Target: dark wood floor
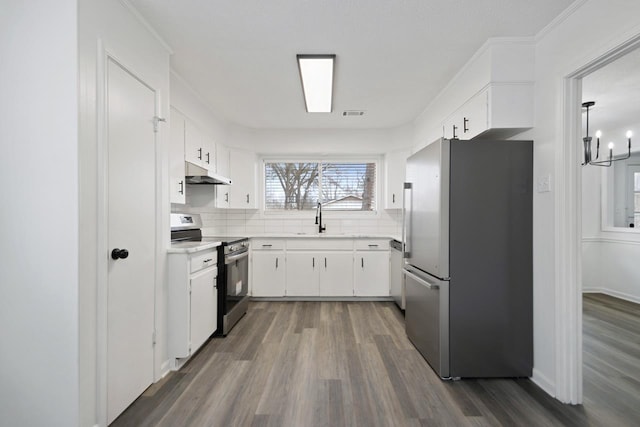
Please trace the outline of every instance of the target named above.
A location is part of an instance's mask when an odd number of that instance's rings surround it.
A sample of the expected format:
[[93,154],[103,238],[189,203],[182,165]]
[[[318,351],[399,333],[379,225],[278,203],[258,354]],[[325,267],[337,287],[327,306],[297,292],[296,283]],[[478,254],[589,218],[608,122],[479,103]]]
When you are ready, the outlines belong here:
[[376,302],[252,302],[248,313],[226,338],[214,338],[182,369],[153,386],[114,422],[115,426],[430,426],[556,426],[607,426],[640,425],[639,317],[637,307],[599,296],[586,296],[585,301],[585,406],[561,405],[527,379],[441,381],[407,339],[404,332],[402,315],[392,303]]

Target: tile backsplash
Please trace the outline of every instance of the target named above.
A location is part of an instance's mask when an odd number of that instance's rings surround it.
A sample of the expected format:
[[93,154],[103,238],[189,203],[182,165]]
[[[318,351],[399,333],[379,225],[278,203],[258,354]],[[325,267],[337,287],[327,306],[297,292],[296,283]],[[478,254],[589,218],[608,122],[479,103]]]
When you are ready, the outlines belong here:
[[[172,212],[181,212],[200,213],[203,223],[203,235],[254,235],[288,233],[301,233],[312,234],[317,233],[318,227],[315,223],[315,212],[309,212],[309,218],[295,218],[285,215],[265,214],[258,210],[243,210],[221,209],[209,207],[182,205],[172,204]],[[352,234],[381,235],[398,238],[400,237],[402,225],[402,215],[400,210],[381,210],[378,215],[364,218],[338,218],[332,217],[334,213],[323,213],[323,223],[326,227],[326,234]]]

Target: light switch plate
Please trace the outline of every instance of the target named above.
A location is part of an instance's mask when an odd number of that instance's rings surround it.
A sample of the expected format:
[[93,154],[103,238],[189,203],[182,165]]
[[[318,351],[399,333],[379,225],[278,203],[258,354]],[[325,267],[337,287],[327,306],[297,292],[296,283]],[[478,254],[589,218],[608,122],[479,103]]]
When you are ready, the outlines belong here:
[[551,190],[551,175],[546,175],[539,178],[538,177],[537,186],[537,192],[539,193],[550,192]]

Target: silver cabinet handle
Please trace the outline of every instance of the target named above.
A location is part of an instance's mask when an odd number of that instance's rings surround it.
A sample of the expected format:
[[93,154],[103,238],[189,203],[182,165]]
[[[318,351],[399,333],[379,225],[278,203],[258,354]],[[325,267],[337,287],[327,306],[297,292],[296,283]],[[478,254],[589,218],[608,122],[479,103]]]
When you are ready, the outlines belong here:
[[395,194],[396,193],[392,194],[392,203],[395,204]]
[[412,183],[406,182],[404,184],[403,190],[405,197],[403,198],[402,213],[402,234],[403,246],[402,250],[403,254],[403,258],[410,258],[411,245],[410,244],[410,217],[407,216],[406,202],[412,198],[406,196],[406,192],[412,193]]
[[276,257],[276,259],[275,268],[278,269],[278,257]]
[[361,268],[364,268],[364,259],[365,258],[361,257]]
[[227,193],[229,192],[225,193],[225,202],[229,202],[229,193]]
[[469,121],[469,119],[465,117],[463,119],[463,133],[465,133],[469,131],[469,129],[467,125]]
[[272,244],[262,244],[262,247],[272,247]]
[[229,264],[239,259],[246,257],[248,257],[249,253],[248,251],[245,251],[237,255],[230,256],[226,256],[225,259],[225,264]]
[[179,193],[183,195],[184,193],[184,180],[182,180],[179,182],[180,188]]
[[198,151],[199,155],[198,153],[198,159],[201,160],[202,160],[202,148],[199,148]]
[[370,244],[367,246],[372,247],[377,247],[380,245],[376,244]]
[[315,268],[315,257],[313,257],[312,260],[312,267]]
[[206,162],[208,164],[210,164],[210,153],[208,152],[207,151],[206,156],[207,157]]
[[327,259],[325,256],[324,260],[325,266],[325,270],[327,267]]
[[250,196],[248,193],[246,196],[246,203],[249,204],[250,200]]

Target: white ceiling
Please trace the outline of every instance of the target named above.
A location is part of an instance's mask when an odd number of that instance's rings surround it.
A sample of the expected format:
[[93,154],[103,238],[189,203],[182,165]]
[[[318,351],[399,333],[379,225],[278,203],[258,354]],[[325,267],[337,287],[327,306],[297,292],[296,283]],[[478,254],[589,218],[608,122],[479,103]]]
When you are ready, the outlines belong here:
[[[252,128],[381,128],[398,126],[412,121],[473,54],[490,37],[533,36],[570,4],[573,0],[221,0],[130,0],[133,4],[173,49],[172,68],[197,91],[214,112],[228,121]],[[330,53],[337,54],[334,89],[334,112],[329,114],[307,114],[305,110],[296,61],[297,53]],[[366,110],[363,117],[342,117],[343,110]]]

